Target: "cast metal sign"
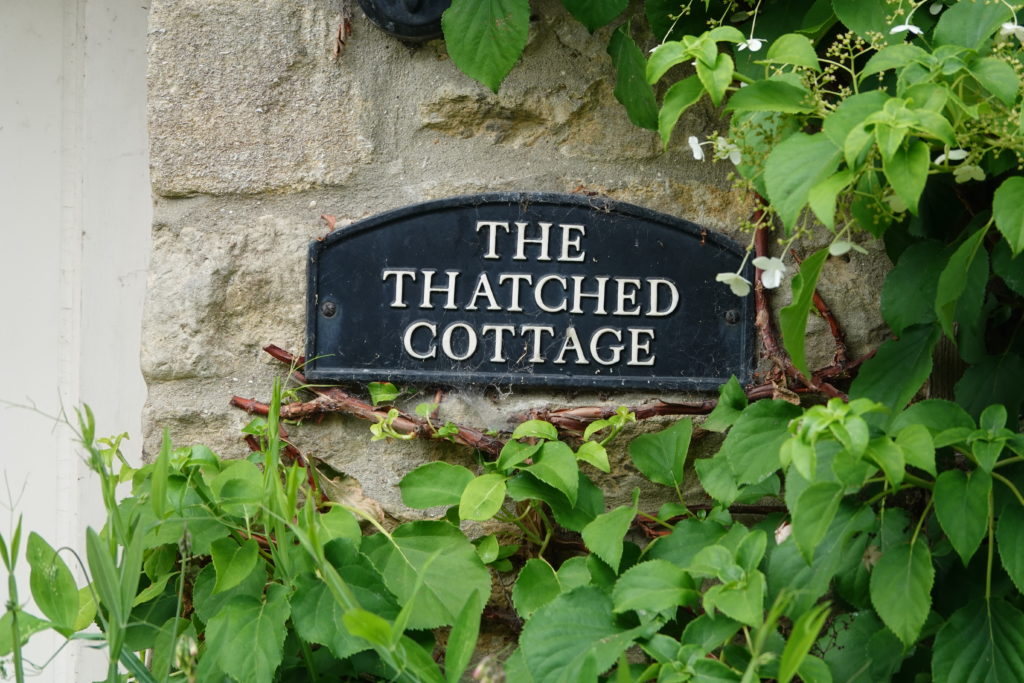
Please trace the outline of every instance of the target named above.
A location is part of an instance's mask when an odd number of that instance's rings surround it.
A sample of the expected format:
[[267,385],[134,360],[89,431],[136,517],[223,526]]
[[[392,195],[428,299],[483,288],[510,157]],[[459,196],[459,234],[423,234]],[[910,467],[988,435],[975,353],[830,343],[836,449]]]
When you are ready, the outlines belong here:
[[742,383],[750,380],[752,357],[752,297],[738,298],[715,280],[715,274],[738,269],[743,251],[732,241],[686,221],[620,202],[575,195],[503,193],[453,198],[406,207],[344,227],[309,245],[306,376],[312,380],[388,381],[427,384],[493,384],[678,390],[714,388],[736,374]]

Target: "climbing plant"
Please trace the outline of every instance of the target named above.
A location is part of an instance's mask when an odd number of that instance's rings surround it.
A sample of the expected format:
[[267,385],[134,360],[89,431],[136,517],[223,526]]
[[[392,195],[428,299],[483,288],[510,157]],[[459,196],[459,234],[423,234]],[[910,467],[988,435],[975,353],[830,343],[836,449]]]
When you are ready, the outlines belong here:
[[[732,164],[736,184],[755,200],[748,253],[758,268],[754,283],[728,272],[717,278],[738,296],[756,296],[763,352],[774,368],[762,386],[723,385],[716,401],[538,411],[505,435],[447,421],[437,401],[411,407],[395,386],[375,384],[368,399],[342,388],[306,386],[298,359],[267,349],[291,365],[300,387],[266,404],[235,397],[234,405],[260,415],[246,428],[251,457],[228,463],[201,446],[163,448],[156,461],[137,470],[118,464],[117,441],[97,441],[87,412],[80,433],[108,509],[107,525],[87,537],[89,585],[77,587],[60,553],[33,535],[22,550],[19,527],[0,540],[12,596],[0,625],[0,649],[23,677],[22,642],[41,629],[105,642],[111,661],[108,680],[231,680],[352,679],[562,681],[1024,681],[1024,440],[1019,423],[1024,387],[1024,180],[1020,3],[997,0],[690,0],[563,0],[570,14],[608,41],[616,93],[630,119],[703,160]],[[370,512],[324,494],[325,473],[281,437],[282,423],[341,411],[372,421],[374,439],[443,438],[477,454],[473,467],[433,461],[410,472],[398,486],[408,507],[438,511],[434,518],[384,529]],[[869,358],[848,359],[837,322],[815,289],[835,260],[868,239],[881,239],[894,265],[882,291],[881,314],[893,334]],[[454,0],[443,21],[450,56],[465,72],[494,90],[518,60],[528,37],[530,10],[527,0]],[[625,458],[671,500],[654,513],[638,498],[608,511],[596,475],[613,467],[607,449],[633,421],[674,414],[690,415],[628,442]],[[491,588],[490,571],[510,577],[513,644],[500,660],[472,655]],[[808,315],[823,315],[835,334],[836,356],[826,368],[811,368],[804,345]],[[955,348],[957,383],[949,395],[929,395],[934,351],[940,342]],[[706,139],[679,127],[684,111],[706,97],[720,110],[721,130]],[[23,554],[32,569],[30,587],[43,616],[28,614],[19,603],[13,569]],[[693,467],[711,502],[696,505],[682,493],[686,468]],[[723,435],[714,454],[694,460],[690,442],[707,433]],[[823,234],[829,245],[794,263],[790,250]],[[773,321],[768,297],[788,282],[793,296]],[[131,494],[119,501],[113,491],[130,480]],[[495,521],[511,533],[480,532]],[[82,632],[94,620],[103,635]]]

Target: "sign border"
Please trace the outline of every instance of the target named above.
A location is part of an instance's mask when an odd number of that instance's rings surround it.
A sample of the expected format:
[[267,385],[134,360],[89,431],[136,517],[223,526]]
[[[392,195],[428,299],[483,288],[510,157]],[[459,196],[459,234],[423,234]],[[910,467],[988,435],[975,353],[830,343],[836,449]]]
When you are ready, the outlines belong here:
[[[457,207],[493,204],[518,204],[525,208],[531,204],[572,205],[609,214],[655,222],[685,233],[693,239],[706,241],[742,259],[745,251],[733,240],[682,218],[605,197],[543,192],[493,192],[457,196],[410,205],[378,214],[333,231],[323,238],[311,242],[308,249],[306,307],[306,358],[312,358],[316,347],[319,302],[314,295],[319,276],[319,254],[336,243],[405,218]],[[415,370],[410,369],[316,368],[315,361],[308,360],[303,372],[308,380],[339,382],[386,381],[436,385],[514,385],[532,388],[643,390],[702,391],[716,389],[730,378],[650,376],[609,376],[512,372],[474,373]],[[740,354],[745,364],[737,378],[742,385],[751,382],[754,366],[754,328],[752,296],[736,297],[741,327]],[[742,274],[752,281],[752,266],[747,263]],[[541,382],[524,381],[527,377]]]

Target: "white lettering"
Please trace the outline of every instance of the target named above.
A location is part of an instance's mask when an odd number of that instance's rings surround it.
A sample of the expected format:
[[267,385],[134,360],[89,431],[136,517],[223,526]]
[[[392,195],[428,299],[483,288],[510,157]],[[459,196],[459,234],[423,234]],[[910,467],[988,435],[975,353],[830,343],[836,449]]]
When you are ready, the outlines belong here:
[[477,221],[476,232],[479,233],[482,227],[488,229],[487,235],[488,247],[483,258],[493,260],[499,258],[496,247],[497,228],[502,228],[507,234],[510,230],[508,222],[486,221]]
[[424,277],[422,302],[420,308],[427,309],[433,309],[432,295],[436,293],[446,295],[446,304],[442,307],[446,310],[456,310],[457,306],[455,305],[456,283],[458,277],[460,273],[457,271],[445,271],[448,280],[447,285],[434,287],[432,284],[433,277],[436,271],[425,269],[421,271]]
[[[627,328],[630,338],[630,358],[626,365],[631,366],[654,366],[656,357],[651,353],[650,344],[654,338],[655,332],[653,328]],[[639,356],[640,351],[650,355],[642,361]],[[647,336],[646,340],[642,342],[639,340],[641,335]]]
[[516,234],[517,240],[516,253],[512,260],[520,261],[527,260],[525,253],[525,244],[536,244],[540,246],[540,256],[536,259],[539,261],[549,261],[551,260],[548,254],[549,246],[549,231],[552,223],[538,223],[541,232],[540,237],[534,238],[527,238],[526,234],[529,223],[523,222],[515,222],[517,230]]
[[577,333],[573,326],[569,326],[566,331],[565,339],[559,353],[553,362],[556,364],[563,364],[566,362],[564,357],[567,351],[572,351],[576,353],[576,357],[575,364],[582,365],[590,364],[585,356],[583,348]]
[[[649,308],[646,315],[653,317],[664,317],[669,315],[674,312],[679,302],[679,293],[675,285],[671,280],[660,278],[650,278],[647,280],[650,287],[650,291]],[[663,308],[659,308],[659,286],[663,286],[667,287],[671,296],[669,304]]]
[[487,309],[493,311],[502,309],[495,298],[486,272],[482,272],[479,276],[470,302],[465,308],[465,310],[477,310],[477,299],[482,296],[488,300]]
[[411,281],[415,281],[416,274],[414,269],[396,269],[392,270],[383,270],[382,279],[385,283],[389,277],[395,275],[395,296],[390,306],[393,308],[406,308],[407,306],[404,300],[403,290],[404,278],[408,276]]
[[620,362],[622,352],[624,347],[620,344],[607,347],[612,353],[611,359],[607,360],[603,359],[599,352],[602,337],[609,334],[613,336],[615,340],[621,342],[622,338],[621,330],[609,327],[598,328],[590,339],[590,354],[596,362],[606,366],[614,365]]
[[[541,310],[550,313],[555,313],[565,311],[567,307],[567,298],[564,294],[567,284],[565,278],[559,275],[547,275],[538,280],[534,293],[534,298],[537,305]],[[560,304],[550,307],[544,302],[543,295],[543,289],[546,284],[552,281],[557,281],[562,285],[563,295]]]
[[[581,237],[585,235],[585,226],[572,224],[560,224],[562,236],[562,247],[558,261],[563,262],[584,262],[586,253],[580,250],[581,244]],[[580,233],[574,238],[569,238],[570,231],[577,231]],[[576,248],[576,253],[572,254],[569,251],[570,247]]]
[[[411,357],[422,360],[436,357],[436,346],[433,340],[436,336],[437,328],[433,323],[423,321],[419,321],[411,324],[407,327],[403,336],[403,345],[406,353]],[[413,335],[417,329],[422,327],[427,329],[430,334],[430,342],[427,351],[421,353],[414,350],[412,342]]]
[[541,338],[544,332],[554,336],[555,332],[554,328],[550,326],[532,325],[522,325],[520,328],[520,334],[533,333],[532,348],[532,352],[528,360],[532,363],[540,363],[544,362],[544,358],[541,354]]
[[595,292],[591,293],[584,293],[582,289],[585,276],[575,275],[572,278],[574,284],[573,295],[573,306],[569,313],[578,314],[582,314],[581,302],[583,298],[591,298],[595,299],[597,303],[593,312],[596,315],[607,315],[604,302],[606,285],[609,278],[605,276],[597,276],[593,279],[597,282],[597,288]]
[[489,361],[499,363],[506,362],[506,358],[503,353],[503,338],[505,333],[515,333],[515,327],[511,325],[495,325],[485,324],[482,328],[482,334],[486,335],[490,332],[494,332],[494,352]]
[[[641,280],[634,278],[616,278],[617,292],[617,305],[613,315],[628,315],[632,316],[641,314],[641,306],[636,305],[636,294],[642,283]],[[633,287],[632,291],[627,291],[627,287]],[[632,308],[626,309],[627,304]]]
[[[459,361],[465,360],[472,356],[476,349],[477,345],[477,337],[475,332],[471,326],[465,323],[457,322],[446,327],[442,335],[442,350],[445,355],[451,359]],[[465,330],[467,337],[465,351],[461,354],[457,354],[454,350],[452,343],[452,337],[457,329]]]
[[507,310],[510,312],[522,312],[523,310],[520,304],[520,284],[524,282],[529,285],[532,284],[532,275],[511,273],[512,274],[501,274],[498,279],[499,285],[503,284],[507,281],[512,282],[512,293],[510,305]]

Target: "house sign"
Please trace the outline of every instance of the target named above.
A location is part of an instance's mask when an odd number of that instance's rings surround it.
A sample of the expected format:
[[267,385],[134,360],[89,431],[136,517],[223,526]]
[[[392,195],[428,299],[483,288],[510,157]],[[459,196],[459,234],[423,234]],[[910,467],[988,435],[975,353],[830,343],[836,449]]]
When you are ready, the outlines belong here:
[[578,195],[493,193],[427,202],[378,215],[335,231],[309,245],[306,376],[313,381],[384,381],[449,385],[478,384],[673,390],[712,390],[733,375],[746,383],[752,371],[753,301],[737,297],[715,279],[716,273],[736,271],[743,260],[743,250],[729,239],[687,221],[620,202]]

